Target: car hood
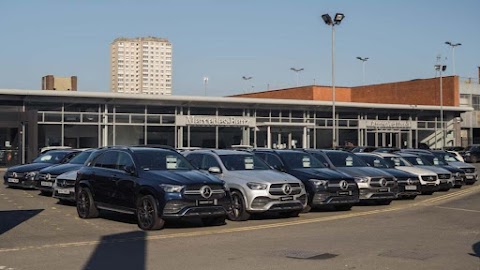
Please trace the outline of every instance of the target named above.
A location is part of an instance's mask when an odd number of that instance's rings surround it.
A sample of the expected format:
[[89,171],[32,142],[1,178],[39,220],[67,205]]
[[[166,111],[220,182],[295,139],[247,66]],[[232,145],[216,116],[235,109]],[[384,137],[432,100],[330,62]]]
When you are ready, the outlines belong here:
[[458,161],[454,162],[448,162],[449,164],[450,165],[456,168],[474,168],[476,167],[472,165],[464,162]]
[[77,176],[77,174],[78,170],[73,170],[60,174],[57,178],[57,180],[63,179],[64,180],[76,180]]
[[442,168],[443,167],[431,166],[418,166],[418,167],[428,170],[432,171],[438,174],[439,173],[445,174],[446,173],[452,173],[446,169]]
[[27,172],[38,171],[47,167],[54,165],[55,164],[47,163],[31,163],[29,164],[19,165],[8,168],[7,172],[12,172],[23,173]]
[[392,175],[387,172],[381,170],[376,168],[370,167],[336,167],[337,170],[352,176],[355,177],[366,177],[364,176],[373,177],[392,177]]
[[433,171],[428,169],[429,168],[423,168],[416,166],[398,166],[396,167],[399,171],[400,170],[418,175],[436,175],[436,172]]
[[397,178],[415,178],[418,176],[415,174],[413,174],[409,172],[400,170],[395,168],[382,168],[381,170],[385,171],[394,176]]
[[159,180],[159,184],[185,185],[198,184],[223,184],[223,181],[215,177],[197,170],[161,170],[157,171],[154,170],[150,171],[144,171],[143,174],[150,179]]
[[299,178],[304,180],[313,179],[327,180],[340,179],[346,179],[351,178],[351,176],[340,171],[336,171],[328,168],[306,168],[302,169],[294,169],[287,172]]
[[297,178],[291,175],[274,170],[241,170],[239,171],[229,171],[223,173],[222,178],[227,181],[243,181],[248,182],[267,183],[290,182],[300,182]]
[[447,170],[452,173],[463,173],[463,170],[460,169],[456,167],[449,165],[442,165],[441,168],[443,168]]
[[59,175],[66,172],[80,169],[83,165],[81,164],[73,164],[67,163],[65,164],[59,164],[48,167],[41,170],[40,173],[48,173],[54,175]]

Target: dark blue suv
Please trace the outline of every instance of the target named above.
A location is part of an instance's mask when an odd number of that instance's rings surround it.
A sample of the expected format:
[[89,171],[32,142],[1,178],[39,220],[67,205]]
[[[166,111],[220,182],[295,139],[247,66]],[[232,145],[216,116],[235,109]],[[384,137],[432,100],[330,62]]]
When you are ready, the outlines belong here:
[[78,215],[82,218],[90,218],[97,217],[100,209],[132,214],[136,215],[139,228],[146,230],[154,230],[163,228],[166,219],[200,218],[205,225],[219,225],[224,224],[228,209],[230,209],[230,199],[223,182],[217,178],[197,170],[181,155],[174,150],[167,149],[140,147],[112,147],[98,150],[87,160],[86,165],[79,170],[75,186]]

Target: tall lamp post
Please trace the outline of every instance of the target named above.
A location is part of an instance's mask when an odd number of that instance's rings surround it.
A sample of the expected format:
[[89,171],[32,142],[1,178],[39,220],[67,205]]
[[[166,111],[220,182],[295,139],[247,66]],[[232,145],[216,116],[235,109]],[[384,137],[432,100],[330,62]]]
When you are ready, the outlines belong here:
[[[245,91],[248,92],[248,88],[246,87],[247,85],[247,81],[251,80],[253,77],[249,76],[248,77],[246,76],[242,76],[242,78],[245,82],[245,86],[247,90]],[[253,89],[253,86],[252,87]]]
[[463,44],[459,43],[453,43],[449,41],[445,42],[445,44],[449,45],[452,49],[452,59],[453,71],[453,75],[456,75],[455,57],[455,49],[457,46],[461,46]]
[[336,13],[333,20],[329,14],[324,14],[321,16],[324,21],[327,25],[332,27],[332,119],[333,123],[332,142],[332,148],[336,148],[336,142],[337,138],[336,133],[336,122],[335,99],[336,99],[335,92],[335,60],[334,56],[335,34],[335,25],[339,25],[344,18],[345,17],[343,13]]
[[303,71],[305,69],[303,68],[298,68],[300,69],[294,68],[293,67],[289,69],[293,71],[296,73],[296,85],[298,88],[299,84],[299,72]]
[[204,77],[203,78],[204,88],[205,96],[207,96],[207,87],[209,78],[206,76]]
[[439,72],[440,78],[440,118],[442,134],[442,149],[444,149],[446,140],[445,132],[444,119],[443,114],[444,116],[443,109],[443,77],[442,72],[446,72],[445,71],[447,67],[446,65],[442,65],[438,64],[434,66],[435,70]]
[[366,61],[370,60],[369,59],[368,57],[363,57],[365,58],[360,57],[357,57],[358,60],[362,61],[362,66],[363,82],[364,86],[365,84],[365,67]]

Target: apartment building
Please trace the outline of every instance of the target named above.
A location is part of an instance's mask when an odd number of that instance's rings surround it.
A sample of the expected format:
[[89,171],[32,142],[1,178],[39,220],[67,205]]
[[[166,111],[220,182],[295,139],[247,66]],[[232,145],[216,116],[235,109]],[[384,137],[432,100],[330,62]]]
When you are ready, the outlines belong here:
[[172,95],[172,45],[167,39],[154,37],[141,37],[139,38],[117,38],[111,43],[110,50],[110,85],[111,92],[120,93],[139,94],[168,95]]
[[77,76],[65,77],[60,77],[52,75],[47,75],[43,77],[42,78],[42,90],[47,90],[66,91],[77,91]]

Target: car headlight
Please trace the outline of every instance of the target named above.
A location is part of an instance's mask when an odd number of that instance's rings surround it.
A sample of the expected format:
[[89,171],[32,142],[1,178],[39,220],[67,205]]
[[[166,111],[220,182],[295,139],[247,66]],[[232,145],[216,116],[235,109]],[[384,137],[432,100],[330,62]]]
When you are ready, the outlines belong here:
[[355,182],[358,183],[368,183],[369,179],[368,177],[354,177]]
[[34,171],[26,173],[25,177],[28,179],[33,180],[36,176],[38,172]]
[[468,152],[464,154],[466,155],[464,156],[470,156],[470,153]]
[[326,187],[328,184],[328,180],[311,179],[309,179],[309,182],[313,184],[314,186],[318,188],[319,187]]
[[267,184],[256,183],[254,182],[250,182],[246,184],[250,189],[255,190],[263,190],[267,189]]
[[185,186],[179,185],[174,185],[164,184],[160,184],[160,188],[161,187],[163,188],[165,192],[172,193],[177,193],[181,192],[184,187]]

